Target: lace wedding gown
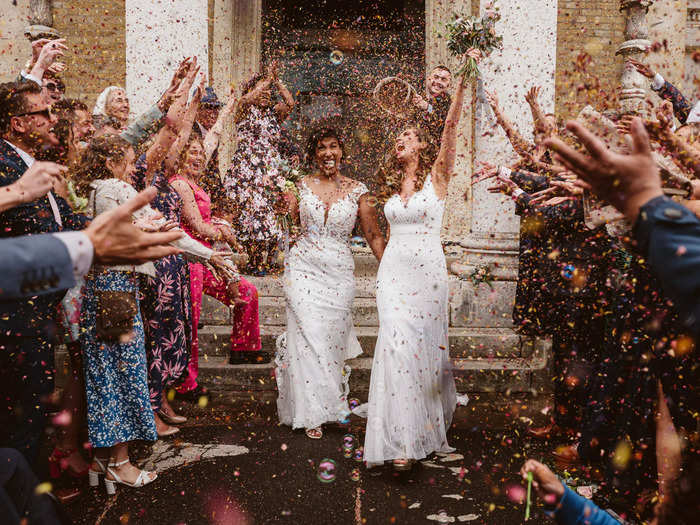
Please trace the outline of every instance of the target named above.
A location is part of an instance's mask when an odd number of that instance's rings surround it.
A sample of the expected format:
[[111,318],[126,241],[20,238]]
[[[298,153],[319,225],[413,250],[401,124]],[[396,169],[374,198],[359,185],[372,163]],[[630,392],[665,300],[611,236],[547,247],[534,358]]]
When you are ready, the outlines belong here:
[[371,374],[364,456],[369,466],[393,459],[421,459],[433,452],[454,451],[447,443],[446,432],[450,426],[456,403],[456,391],[449,358],[448,333],[448,284],[446,264],[440,240],[440,231],[445,203],[437,197],[431,179],[427,176],[423,188],[404,203],[399,195],[394,195],[386,202],[384,210],[390,226],[390,238],[379,267],[377,278],[377,303],[379,319],[379,331]]
[[361,183],[345,197],[333,203],[327,211],[323,202],[302,181],[299,194],[299,208],[302,234],[286,256],[284,282],[287,318],[286,332],[278,338],[275,362],[278,388],[278,413],[281,423],[297,428],[312,429],[326,422],[344,420],[349,414],[347,399],[350,370],[343,362],[360,354],[361,349],[354,330],[351,309],[355,293],[354,262],[349,243],[350,237],[357,218],[359,197],[368,191]]

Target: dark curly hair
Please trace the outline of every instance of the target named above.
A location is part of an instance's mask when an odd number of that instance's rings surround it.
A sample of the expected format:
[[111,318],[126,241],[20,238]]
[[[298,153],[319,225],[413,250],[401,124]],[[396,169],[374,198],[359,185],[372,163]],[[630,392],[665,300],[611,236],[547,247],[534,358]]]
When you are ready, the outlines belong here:
[[82,154],[80,160],[73,176],[76,191],[79,195],[88,196],[90,183],[96,180],[107,179],[113,177],[112,173],[106,165],[107,161],[120,162],[125,156],[128,150],[132,148],[131,144],[124,139],[117,135],[105,135],[92,139]]
[[[395,194],[400,193],[402,183],[404,176],[401,165],[396,156],[394,147],[385,157],[375,175],[378,188],[376,193],[377,203],[382,205]],[[431,171],[435,157],[435,147],[427,130],[414,123],[405,127],[400,133],[410,129],[415,131],[420,141],[427,146],[419,152],[417,176],[415,191],[421,191],[426,178]]]
[[313,166],[313,162],[318,146],[324,139],[331,138],[335,138],[339,145],[343,156],[345,155],[344,142],[341,136],[336,129],[324,126],[316,129],[311,133],[307,141],[306,153],[306,157],[305,161],[307,166],[310,168]]

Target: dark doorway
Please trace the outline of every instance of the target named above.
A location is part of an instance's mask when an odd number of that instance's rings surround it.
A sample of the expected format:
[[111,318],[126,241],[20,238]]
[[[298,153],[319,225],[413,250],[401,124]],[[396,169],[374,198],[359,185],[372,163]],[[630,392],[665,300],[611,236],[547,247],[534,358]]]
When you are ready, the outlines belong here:
[[422,91],[425,65],[425,0],[393,0],[380,2],[361,0],[321,0],[300,2],[295,0],[263,0],[262,41],[263,65],[276,58],[283,66],[283,78],[297,100],[297,107],[284,125],[303,151],[309,132],[318,125],[325,124],[335,127],[344,135],[346,151],[343,173],[371,185],[374,172],[399,124],[375,105],[371,96],[376,83],[383,78],[401,73],[417,90]]

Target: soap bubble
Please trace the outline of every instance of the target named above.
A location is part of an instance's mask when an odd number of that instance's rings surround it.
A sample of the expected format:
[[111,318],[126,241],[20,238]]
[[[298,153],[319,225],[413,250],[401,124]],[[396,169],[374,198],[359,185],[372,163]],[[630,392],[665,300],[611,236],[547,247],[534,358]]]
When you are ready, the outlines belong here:
[[343,438],[343,442],[342,446],[343,452],[345,458],[350,458],[353,456],[353,452],[355,448],[356,442],[355,436],[351,434],[346,434]]
[[564,279],[569,280],[573,278],[576,268],[572,265],[567,263],[561,271],[561,275]]
[[364,459],[364,451],[363,447],[359,447],[355,449],[354,456],[354,460],[357,462],[362,462]]
[[356,398],[351,398],[348,400],[348,404],[351,411],[356,409],[360,404],[360,401]]
[[319,464],[317,475],[320,482],[326,483],[330,483],[336,480],[336,464],[334,460],[328,458],[324,458]]
[[333,65],[339,65],[343,62],[344,58],[344,55],[342,51],[335,49],[337,50],[333,50],[330,54],[330,60]]
[[350,472],[350,478],[351,480],[356,482],[360,480],[360,471],[357,467]]

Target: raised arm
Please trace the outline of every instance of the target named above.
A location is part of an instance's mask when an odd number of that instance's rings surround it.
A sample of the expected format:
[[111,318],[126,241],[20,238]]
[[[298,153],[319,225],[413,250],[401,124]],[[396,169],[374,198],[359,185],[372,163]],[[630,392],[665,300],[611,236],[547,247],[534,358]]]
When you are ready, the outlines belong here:
[[543,133],[545,139],[553,135],[556,130],[554,128],[548,121],[539,103],[538,98],[541,88],[538,86],[533,86],[528,92],[525,97],[526,100],[531,110],[535,130]]
[[460,80],[448,111],[442,135],[440,149],[432,170],[434,181],[443,186],[446,193],[447,185],[453,173],[456,158],[457,132],[464,101],[464,94],[466,86],[466,79],[463,75]]
[[382,233],[378,223],[377,202],[376,198],[368,193],[364,193],[359,200],[359,211],[360,225],[364,236],[377,260],[381,261],[387,243]]
[[279,77],[278,73],[279,65],[278,61],[273,61],[269,69],[268,74],[282,97],[283,101],[275,105],[274,110],[278,120],[281,123],[286,120],[295,105],[295,101],[291,93]]
[[195,199],[194,193],[188,183],[179,179],[171,182],[171,186],[177,191],[182,201],[182,219],[199,237],[213,241],[217,241],[222,240],[223,236],[219,229],[203,220]]
[[196,65],[196,60],[193,60],[187,75],[180,85],[176,94],[174,102],[171,104],[165,117],[165,125],[159,130],[154,142],[146,153],[146,185],[150,184],[150,180],[155,172],[160,168],[170,148],[178,137],[180,125],[185,115],[188,95],[199,69]]
[[504,131],[514,149],[519,155],[524,156],[532,150],[533,146],[525,140],[513,124],[502,112],[498,104],[498,99],[496,94],[485,90],[486,98],[492,109],[498,123]]
[[189,141],[201,98],[204,91],[204,80],[203,78],[187,108],[183,117],[179,123],[177,137],[171,145],[165,158],[164,163],[167,179],[175,174],[179,168],[178,164],[178,160],[183,149]]
[[207,133],[203,141],[203,145],[205,156],[205,165],[208,165],[214,152],[219,145],[220,141],[220,137],[223,132],[226,122],[235,111],[237,104],[237,99],[235,96],[233,88],[226,103],[219,113],[218,117],[215,123]]

